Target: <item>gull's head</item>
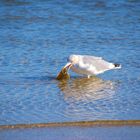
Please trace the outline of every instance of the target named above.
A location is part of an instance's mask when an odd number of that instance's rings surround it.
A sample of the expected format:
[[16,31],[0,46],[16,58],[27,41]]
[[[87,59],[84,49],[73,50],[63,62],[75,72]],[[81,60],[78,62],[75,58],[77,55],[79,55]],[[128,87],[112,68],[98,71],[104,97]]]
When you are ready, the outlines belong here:
[[78,63],[79,59],[78,55],[70,55],[70,58],[69,56],[68,60],[72,65]]
[[71,66],[77,63],[78,63],[79,59],[80,58],[76,55],[70,55],[68,59],[68,63],[63,67],[66,68],[68,71],[71,67]]

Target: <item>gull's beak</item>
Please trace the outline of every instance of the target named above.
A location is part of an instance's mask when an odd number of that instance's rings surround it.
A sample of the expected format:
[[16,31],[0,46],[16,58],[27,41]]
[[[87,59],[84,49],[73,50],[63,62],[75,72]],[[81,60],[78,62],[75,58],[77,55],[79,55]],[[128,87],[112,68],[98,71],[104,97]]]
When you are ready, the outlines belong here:
[[68,62],[63,68],[67,69],[67,71],[71,68],[72,64],[73,63]]

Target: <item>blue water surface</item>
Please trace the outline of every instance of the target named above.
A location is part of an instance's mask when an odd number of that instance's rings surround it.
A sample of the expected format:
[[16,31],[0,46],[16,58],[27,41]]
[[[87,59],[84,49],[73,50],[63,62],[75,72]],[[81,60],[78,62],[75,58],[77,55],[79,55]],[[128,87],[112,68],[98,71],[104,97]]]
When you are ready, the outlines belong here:
[[[110,1],[102,0],[88,0],[84,1],[80,0],[60,0],[62,1],[54,0],[1,0],[0,3],[0,125],[9,124],[34,123],[60,122],[71,121],[113,119],[124,119],[140,119],[140,0],[108,0]],[[119,70],[109,71],[96,77],[89,79],[82,77],[70,72],[71,79],[67,81],[56,81],[56,76],[61,69],[67,62],[67,57],[71,54],[83,54],[99,56],[111,62],[122,64],[122,69]]]

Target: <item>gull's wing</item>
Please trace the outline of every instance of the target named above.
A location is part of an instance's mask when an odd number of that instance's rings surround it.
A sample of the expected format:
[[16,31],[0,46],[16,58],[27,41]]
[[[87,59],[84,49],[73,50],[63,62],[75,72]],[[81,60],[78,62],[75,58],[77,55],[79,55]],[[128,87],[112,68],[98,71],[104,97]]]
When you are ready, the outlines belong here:
[[114,68],[114,64],[106,61],[102,59],[102,57],[89,56],[85,55],[86,56],[81,57],[83,64],[85,64],[87,68],[88,66],[90,70],[91,67],[94,67],[98,73],[99,72],[100,72]]

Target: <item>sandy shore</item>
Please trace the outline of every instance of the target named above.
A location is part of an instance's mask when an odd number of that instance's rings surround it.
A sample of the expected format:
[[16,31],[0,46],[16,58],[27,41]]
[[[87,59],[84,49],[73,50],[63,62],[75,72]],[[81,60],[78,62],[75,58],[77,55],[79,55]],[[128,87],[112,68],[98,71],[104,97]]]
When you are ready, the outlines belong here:
[[131,120],[127,121],[101,121],[81,122],[75,122],[59,123],[39,124],[35,124],[9,125],[1,126],[0,129],[0,139],[5,140],[45,140],[60,140],[58,139],[65,140],[78,140],[76,139],[85,140],[109,140],[107,139],[116,140],[138,140],[140,137],[140,121],[138,120]]

